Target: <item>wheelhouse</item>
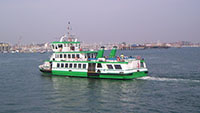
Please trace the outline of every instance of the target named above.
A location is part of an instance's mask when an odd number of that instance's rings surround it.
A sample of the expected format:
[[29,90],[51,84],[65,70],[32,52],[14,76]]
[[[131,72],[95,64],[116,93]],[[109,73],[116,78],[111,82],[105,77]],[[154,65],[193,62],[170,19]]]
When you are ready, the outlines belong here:
[[69,51],[80,51],[81,50],[80,47],[80,42],[52,42],[51,45],[51,47],[54,52]]

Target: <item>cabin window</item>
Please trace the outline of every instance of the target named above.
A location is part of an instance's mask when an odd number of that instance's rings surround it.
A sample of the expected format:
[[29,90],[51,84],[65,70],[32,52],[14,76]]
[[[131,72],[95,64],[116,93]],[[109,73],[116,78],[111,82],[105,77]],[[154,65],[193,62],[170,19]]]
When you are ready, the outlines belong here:
[[72,54],[72,58],[75,58],[75,54]]
[[69,68],[72,68],[72,64],[71,65],[70,63]]
[[68,58],[71,58],[71,54],[68,54]]
[[113,66],[111,65],[107,65],[108,69],[113,69]]
[[58,58],[59,58],[59,54],[56,54],[55,57]]
[[58,64],[57,62],[57,68],[61,67],[60,66],[59,62]]
[[97,68],[102,68],[102,67],[101,63],[97,63]]
[[60,58],[62,58],[62,54],[60,54]]
[[83,68],[85,69],[86,68],[86,64],[83,64]]
[[90,58],[90,54],[88,52],[87,57],[88,58]]
[[54,45],[52,45],[53,50],[54,49]]
[[62,64],[61,62],[61,68],[65,67],[64,66],[63,62]]
[[63,45],[62,44],[58,44],[58,48],[63,48]]
[[68,57],[66,56],[68,55],[64,54],[64,58]]
[[74,64],[74,68],[77,68],[77,64]]
[[74,51],[75,49],[75,47],[74,46],[70,46],[70,49]]
[[81,68],[81,64],[78,64],[78,68]]
[[66,63],[65,66],[65,68],[68,68],[68,63]]
[[80,58],[80,55],[78,54],[76,54],[76,58]]
[[115,69],[122,69],[121,65],[114,65]]

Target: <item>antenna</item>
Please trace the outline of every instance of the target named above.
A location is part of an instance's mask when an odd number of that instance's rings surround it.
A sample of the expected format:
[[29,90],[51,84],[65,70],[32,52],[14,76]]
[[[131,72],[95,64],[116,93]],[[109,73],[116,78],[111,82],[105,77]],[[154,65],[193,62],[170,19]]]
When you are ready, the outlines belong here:
[[72,30],[70,25],[70,21],[69,20],[67,28],[67,33],[69,39],[70,37],[70,31]]
[[[71,33],[72,30],[72,28],[70,24],[71,24],[70,21],[68,21],[68,25],[67,25],[67,41],[70,41],[71,42],[71,41],[77,41],[77,39],[75,38],[75,35]],[[76,40],[75,40],[76,39]]]

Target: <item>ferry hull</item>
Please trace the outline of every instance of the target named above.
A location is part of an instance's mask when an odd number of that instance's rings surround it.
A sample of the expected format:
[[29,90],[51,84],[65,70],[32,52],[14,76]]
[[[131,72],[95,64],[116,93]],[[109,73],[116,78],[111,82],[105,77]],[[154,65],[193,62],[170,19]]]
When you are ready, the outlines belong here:
[[57,76],[61,76],[76,77],[92,78],[112,79],[133,79],[141,77],[147,76],[148,72],[149,71],[132,72],[134,73],[124,74],[120,74],[104,73],[96,73],[90,74],[92,73],[88,74],[87,72],[80,72],[64,71],[56,71],[48,72],[40,71],[43,72],[45,74],[53,75]]

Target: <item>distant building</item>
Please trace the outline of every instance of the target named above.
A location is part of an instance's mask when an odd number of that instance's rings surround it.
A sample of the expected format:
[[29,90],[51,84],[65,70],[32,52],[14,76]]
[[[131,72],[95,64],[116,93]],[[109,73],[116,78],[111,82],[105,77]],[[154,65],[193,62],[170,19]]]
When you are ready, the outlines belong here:
[[7,43],[0,43],[0,52],[8,52],[10,50],[11,46]]

